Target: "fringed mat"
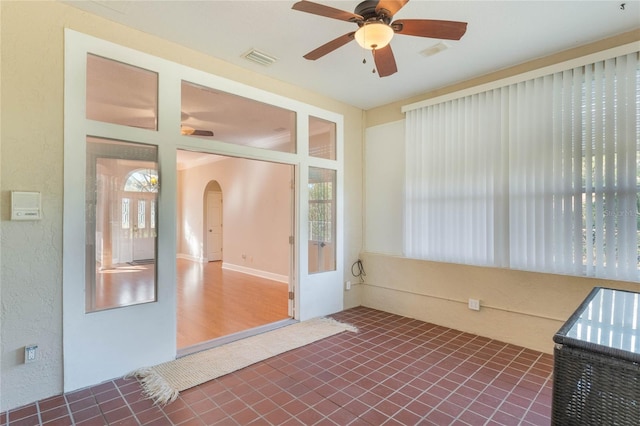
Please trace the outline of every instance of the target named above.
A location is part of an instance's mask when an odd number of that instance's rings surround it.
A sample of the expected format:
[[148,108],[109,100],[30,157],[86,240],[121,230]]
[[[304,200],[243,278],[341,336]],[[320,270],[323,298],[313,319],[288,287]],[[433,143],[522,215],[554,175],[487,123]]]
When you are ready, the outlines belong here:
[[141,382],[144,394],[158,404],[166,404],[174,401],[178,396],[179,392],[266,359],[324,338],[346,331],[358,332],[354,326],[342,323],[330,318],[318,318],[301,322],[240,340],[211,349],[151,367],[139,369],[127,375],[138,377]]

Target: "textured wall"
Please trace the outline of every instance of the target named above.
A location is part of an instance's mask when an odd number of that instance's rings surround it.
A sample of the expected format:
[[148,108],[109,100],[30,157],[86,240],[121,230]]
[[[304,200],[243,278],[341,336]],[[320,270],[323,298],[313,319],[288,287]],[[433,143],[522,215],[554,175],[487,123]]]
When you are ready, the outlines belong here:
[[[364,215],[363,211],[364,205],[363,158],[363,147],[364,133],[361,127],[358,132],[351,131],[353,123],[359,122],[360,118],[354,115],[345,115],[344,160],[344,218],[345,222],[344,233],[344,281],[358,282],[358,279],[353,277],[351,273],[351,266],[358,258],[361,250],[364,230]],[[344,291],[343,302],[345,309],[361,305],[360,289],[358,285],[354,285],[350,291]]]
[[[14,4],[2,2],[2,71],[2,112],[1,179],[2,215],[1,323],[2,373],[2,409],[39,397],[48,396],[62,389],[62,296],[62,206],[63,140],[62,85],[63,71],[62,28],[51,25],[44,14],[29,15]],[[31,222],[10,222],[10,194],[11,190],[38,191],[42,194],[43,220]],[[24,345],[38,343],[38,362],[23,365]]]

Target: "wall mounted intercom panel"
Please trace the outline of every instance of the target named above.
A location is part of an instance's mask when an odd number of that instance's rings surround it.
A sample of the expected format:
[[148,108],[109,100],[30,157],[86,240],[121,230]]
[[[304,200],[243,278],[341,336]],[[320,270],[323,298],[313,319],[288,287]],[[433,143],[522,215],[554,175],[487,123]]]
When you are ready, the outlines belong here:
[[33,192],[11,191],[11,220],[38,220],[42,219],[41,202],[41,196],[40,192]]

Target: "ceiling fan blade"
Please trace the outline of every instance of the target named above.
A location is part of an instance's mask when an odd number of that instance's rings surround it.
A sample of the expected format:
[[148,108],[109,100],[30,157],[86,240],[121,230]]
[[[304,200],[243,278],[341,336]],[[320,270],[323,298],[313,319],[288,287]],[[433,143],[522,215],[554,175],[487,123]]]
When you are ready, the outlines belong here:
[[292,9],[335,19],[352,22],[365,20],[362,16],[356,14],[320,4],[309,1],[299,1],[292,6]]
[[355,32],[350,32],[339,37],[327,43],[304,55],[304,58],[310,60],[315,60],[333,51],[349,42],[354,39]]
[[399,34],[449,40],[459,40],[465,34],[467,26],[466,22],[435,20],[408,19],[395,21],[391,25],[395,32]]
[[215,135],[214,134],[213,131],[207,130],[194,129],[190,127],[186,126],[181,126],[181,133],[182,135],[195,136],[207,136],[211,137]]
[[399,10],[407,4],[409,0],[380,0],[376,8],[376,12],[379,13],[383,10],[385,10],[388,12],[387,17],[391,17],[396,14]]
[[378,74],[381,77],[385,77],[393,74],[397,72],[397,67],[394,56],[393,52],[390,45],[388,45],[381,49],[376,49],[372,51]]
[[201,130],[195,129],[191,135],[196,136],[214,136],[214,135],[213,131],[207,130]]

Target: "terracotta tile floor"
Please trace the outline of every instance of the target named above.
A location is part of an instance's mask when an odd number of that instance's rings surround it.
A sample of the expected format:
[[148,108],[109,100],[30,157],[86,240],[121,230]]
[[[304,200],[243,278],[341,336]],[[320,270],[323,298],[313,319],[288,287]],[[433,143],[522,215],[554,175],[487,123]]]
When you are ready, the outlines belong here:
[[550,425],[553,356],[482,337],[367,308],[359,307],[333,315],[337,319],[354,324],[360,329],[358,334],[346,332],[272,358],[183,392],[177,401],[163,407],[155,406],[141,395],[141,388],[136,380],[117,379],[89,388],[50,398],[0,415],[1,425],[324,425]]

